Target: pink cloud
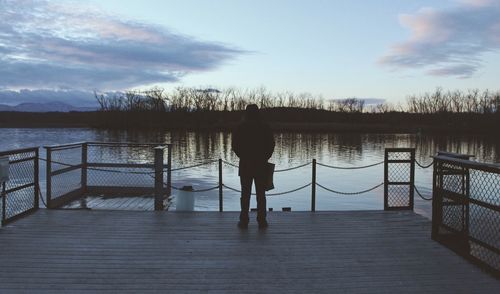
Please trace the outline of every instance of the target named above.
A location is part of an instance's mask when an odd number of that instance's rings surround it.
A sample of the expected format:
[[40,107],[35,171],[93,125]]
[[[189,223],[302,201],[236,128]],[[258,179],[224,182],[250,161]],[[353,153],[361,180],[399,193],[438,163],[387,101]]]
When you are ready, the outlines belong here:
[[498,0],[461,0],[462,3],[466,5],[478,7],[486,7],[496,5],[500,4]]
[[487,52],[498,51],[500,47],[499,37],[500,27],[500,0],[466,0],[453,9],[439,10],[431,8],[423,8],[413,14],[403,14],[399,16],[400,24],[411,32],[410,36],[406,41],[392,45],[390,51],[378,60],[380,64],[394,68],[428,68],[427,73],[434,75],[465,77],[470,77],[481,68],[481,56]]
[[0,0],[0,78],[0,88],[35,88],[42,85],[46,88],[62,88],[66,87],[90,89],[124,89],[154,83],[173,82],[190,73],[217,69],[224,62],[246,52],[215,42],[200,41],[195,38],[174,33],[163,27],[109,14],[94,7],[77,2],[34,0]]

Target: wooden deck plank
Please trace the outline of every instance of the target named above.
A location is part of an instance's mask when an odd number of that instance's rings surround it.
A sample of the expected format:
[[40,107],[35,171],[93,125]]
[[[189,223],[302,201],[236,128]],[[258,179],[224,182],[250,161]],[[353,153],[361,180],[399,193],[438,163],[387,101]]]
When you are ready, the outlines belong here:
[[[249,230],[243,231],[236,229],[237,213],[199,212],[187,213],[95,210],[71,211],[43,209],[0,230],[0,292],[73,293],[103,292],[108,293],[237,293],[436,293],[499,293],[500,282],[444,247],[430,239],[430,221],[410,212],[361,211],[357,212],[269,212],[270,227],[266,230],[257,230],[253,214]],[[131,201],[122,206],[137,206],[139,202]]]
[[[112,198],[94,197],[87,197],[85,201],[86,201],[86,207],[97,210],[125,210],[154,211],[154,199],[151,197],[116,197]],[[72,209],[81,208],[80,199],[78,199],[63,207],[67,209]]]
[[139,209],[138,206],[138,204],[141,198],[139,197],[131,197],[131,199],[121,208],[124,210],[130,210]]

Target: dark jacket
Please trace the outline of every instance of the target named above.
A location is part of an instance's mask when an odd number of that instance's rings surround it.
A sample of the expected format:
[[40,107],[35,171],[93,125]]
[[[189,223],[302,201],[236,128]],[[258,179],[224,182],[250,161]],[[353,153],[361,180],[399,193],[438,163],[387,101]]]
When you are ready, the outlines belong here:
[[267,162],[273,153],[275,145],[274,138],[271,129],[268,124],[259,120],[245,120],[234,130],[232,138],[232,149],[240,159],[239,166],[239,176],[249,176],[254,177],[260,175],[265,175]]

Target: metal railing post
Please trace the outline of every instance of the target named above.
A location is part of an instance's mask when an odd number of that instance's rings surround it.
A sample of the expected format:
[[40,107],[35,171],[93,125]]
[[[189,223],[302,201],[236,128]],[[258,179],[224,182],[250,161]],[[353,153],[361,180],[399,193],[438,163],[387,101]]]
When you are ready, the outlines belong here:
[[312,164],[312,175],[311,194],[311,211],[313,212],[315,211],[316,203],[316,159],[313,159]]
[[85,194],[87,191],[87,178],[88,170],[87,172],[88,152],[88,143],[84,142],[86,143],[82,143],[82,147],[81,162],[82,166],[81,171],[81,184],[82,194]]
[[39,197],[40,193],[39,180],[39,151],[38,147],[35,151],[34,171],[34,206],[37,210],[39,207]]
[[171,196],[171,191],[172,187],[171,182],[172,184],[172,179],[171,175],[172,167],[171,169],[172,163],[172,145],[170,144],[168,145],[167,164],[167,195],[170,196]]
[[0,192],[2,200],[2,219],[1,221],[2,225],[3,225],[6,219],[6,198],[7,196],[5,192],[6,190],[6,183],[4,182],[1,183]]
[[155,177],[154,196],[154,205],[155,211],[160,211],[164,209],[163,204],[163,157],[164,147],[155,147],[154,158]]
[[52,208],[51,202],[52,198],[52,193],[51,195],[52,189],[52,172],[51,159],[52,151],[51,147],[46,147],[46,200],[47,208]]
[[433,171],[432,194],[432,224],[431,237],[434,241],[435,240],[438,234],[439,229],[439,225],[440,219],[441,217],[439,212],[438,209],[441,209],[439,205],[439,196],[437,191],[437,187],[438,183],[437,177],[440,167],[440,162],[435,160],[435,162],[433,167]]
[[219,211],[222,212],[223,212],[223,180],[222,167],[222,163],[223,165],[222,159],[219,159],[219,197]]
[[466,201],[465,206],[463,209],[463,216],[464,214],[463,221],[464,221],[463,228],[465,246],[466,254],[470,254],[471,252],[470,243],[468,242],[470,237],[470,230],[469,232],[470,224],[470,172],[469,168],[464,168],[464,173],[463,177],[465,177],[461,180],[465,181],[464,193]]
[[386,149],[384,153],[385,153],[384,156],[384,210],[388,210],[388,157],[388,150]]
[[414,190],[415,170],[415,149],[411,149],[410,154],[411,158],[410,167],[410,198],[409,200],[410,208],[413,212],[414,208]]

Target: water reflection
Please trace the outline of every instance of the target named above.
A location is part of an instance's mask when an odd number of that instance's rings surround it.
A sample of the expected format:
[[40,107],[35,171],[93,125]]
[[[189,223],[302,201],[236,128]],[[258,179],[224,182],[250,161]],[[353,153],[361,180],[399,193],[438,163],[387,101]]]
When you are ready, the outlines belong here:
[[[309,134],[299,133],[275,133],[276,147],[273,159],[277,164],[289,165],[306,162],[315,158],[319,161],[339,161],[345,163],[351,163],[383,157],[384,148],[401,147],[412,147],[417,149],[417,160],[427,162],[430,156],[440,150],[475,155],[477,161],[494,163],[499,161],[500,143],[498,138],[466,136],[422,135],[408,134],[351,134],[313,133]],[[227,132],[172,132],[150,131],[127,131],[95,130],[95,139],[99,141],[172,143],[174,152],[174,164],[179,166],[192,164],[209,159],[216,159],[220,157],[226,160],[237,161],[237,157],[231,152],[231,134]]]
[[[357,166],[371,164],[383,160],[385,148],[402,147],[416,147],[416,159],[423,164],[431,163],[431,157],[439,150],[476,155],[475,160],[483,162],[494,163],[499,162],[500,148],[499,138],[487,137],[401,134],[275,133],[276,148],[271,161],[275,163],[278,169],[290,168],[310,161],[314,158],[323,163],[341,166]],[[231,149],[231,134],[227,132],[187,132],[98,130],[92,129],[1,129],[2,135],[9,141],[0,141],[0,150],[5,150],[36,145],[40,146],[80,141],[122,142],[156,142],[160,144],[173,143],[173,167],[183,167],[221,158],[230,162],[237,163],[238,159]],[[354,171],[331,170],[324,168],[318,168],[318,181],[324,185],[342,191],[352,191],[365,189],[380,183],[383,177],[383,166],[377,166],[372,168]],[[317,188],[318,209],[323,210],[354,209],[383,209],[382,190],[378,189],[367,194],[354,197],[334,195]],[[218,182],[216,164],[173,173],[172,182],[178,186],[191,185],[200,188],[212,187]],[[285,206],[290,207],[294,210],[308,210],[310,206],[310,190],[306,189],[286,196],[270,197],[268,206],[278,210]],[[276,174],[276,192],[287,191],[310,182],[310,166],[287,173]],[[146,161],[148,152],[117,148],[108,150],[97,157],[120,158],[135,158],[140,162]],[[432,168],[426,169],[416,168],[416,184],[420,191],[428,196],[431,191],[431,182]],[[218,210],[218,195],[216,191],[197,196],[197,210]],[[224,209],[236,211],[239,207],[239,194],[224,190]],[[224,165],[224,183],[234,187],[240,187],[236,169]],[[417,198],[415,205],[423,214],[430,213],[430,204]],[[43,171],[41,175],[43,189],[45,176]],[[40,170],[44,171],[43,161]]]

